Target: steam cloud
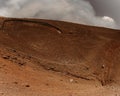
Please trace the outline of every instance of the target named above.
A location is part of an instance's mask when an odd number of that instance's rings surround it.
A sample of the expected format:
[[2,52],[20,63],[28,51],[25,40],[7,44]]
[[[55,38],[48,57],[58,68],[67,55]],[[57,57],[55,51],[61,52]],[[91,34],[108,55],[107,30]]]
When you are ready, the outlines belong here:
[[107,27],[111,28],[118,29],[118,27],[115,21],[111,18],[107,16],[101,17],[96,16],[93,8],[90,3],[84,0],[4,0],[0,0],[0,14],[1,16],[12,17],[30,17],[46,19],[59,20],[63,21],[67,21],[71,22],[84,24],[89,25],[100,26]]

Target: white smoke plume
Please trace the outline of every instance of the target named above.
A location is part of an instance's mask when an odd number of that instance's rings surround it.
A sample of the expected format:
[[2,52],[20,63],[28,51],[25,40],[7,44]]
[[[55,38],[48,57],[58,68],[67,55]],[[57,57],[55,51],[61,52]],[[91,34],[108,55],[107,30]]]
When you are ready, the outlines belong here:
[[59,20],[63,21],[67,21],[77,23],[89,25],[100,26],[111,28],[118,29],[118,27],[115,21],[111,18],[107,16],[101,17],[96,16],[93,8],[89,2],[84,0],[4,0],[0,0],[0,14],[1,16],[12,17],[29,18],[27,17],[46,19]]

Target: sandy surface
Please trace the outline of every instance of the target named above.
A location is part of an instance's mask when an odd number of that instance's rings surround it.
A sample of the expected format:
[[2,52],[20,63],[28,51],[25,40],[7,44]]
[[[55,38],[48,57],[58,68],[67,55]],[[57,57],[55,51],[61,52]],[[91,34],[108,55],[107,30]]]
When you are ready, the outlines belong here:
[[[120,66],[119,61],[120,42],[119,35],[120,35],[119,30],[113,30],[104,28],[100,28],[68,23],[55,21],[43,20],[34,20],[41,23],[40,25],[32,23],[27,21],[27,23],[22,21],[18,21],[6,21],[5,26],[1,25],[2,27],[0,31],[0,96],[120,96],[120,75],[119,70]],[[3,24],[3,20],[12,20],[10,19],[0,18],[0,24]],[[42,23],[46,21],[48,23]]]

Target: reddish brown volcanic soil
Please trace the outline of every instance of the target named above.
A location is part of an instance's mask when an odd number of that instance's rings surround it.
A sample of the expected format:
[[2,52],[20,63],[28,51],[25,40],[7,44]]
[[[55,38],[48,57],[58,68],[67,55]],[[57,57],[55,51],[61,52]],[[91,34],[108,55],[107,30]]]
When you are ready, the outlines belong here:
[[64,22],[47,20],[35,19],[26,19],[4,18],[0,17],[0,24],[1,27],[0,32],[0,96],[120,96],[120,53],[120,31],[118,30],[88,26]]

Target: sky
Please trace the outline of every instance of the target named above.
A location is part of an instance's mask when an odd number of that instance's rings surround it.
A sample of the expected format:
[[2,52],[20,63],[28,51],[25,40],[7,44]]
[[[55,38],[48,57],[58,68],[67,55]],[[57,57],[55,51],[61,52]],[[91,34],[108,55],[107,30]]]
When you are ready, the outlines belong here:
[[56,20],[65,21],[82,24],[89,25],[105,27],[115,29],[120,29],[119,24],[120,26],[120,15],[119,10],[120,0],[0,0],[0,16],[10,17],[25,18],[34,18],[47,19]]
[[120,8],[120,0],[87,0],[90,2],[94,9],[96,13],[96,15],[101,16],[110,16],[111,18],[115,18],[114,19],[120,27],[120,10],[119,12]]

